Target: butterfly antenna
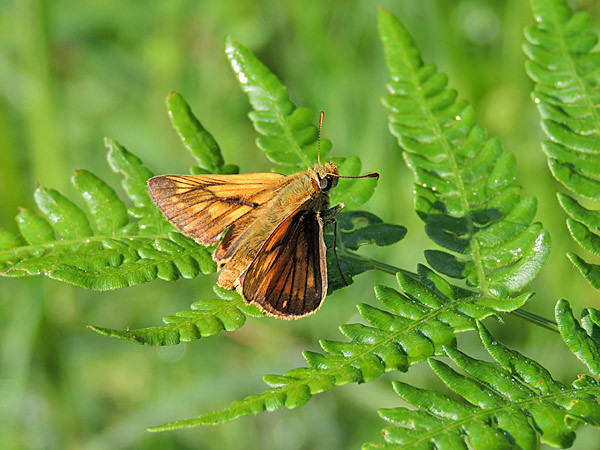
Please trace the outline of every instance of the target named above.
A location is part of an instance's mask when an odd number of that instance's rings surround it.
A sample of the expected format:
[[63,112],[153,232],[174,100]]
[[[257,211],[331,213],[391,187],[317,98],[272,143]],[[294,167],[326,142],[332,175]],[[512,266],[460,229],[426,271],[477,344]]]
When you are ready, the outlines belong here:
[[367,174],[359,176],[346,176],[330,174],[330,175],[335,176],[339,178],[360,179],[358,178],[377,178],[378,181],[379,177],[379,173],[375,172],[372,172]]
[[318,164],[321,165],[320,155],[321,147],[321,133],[324,117],[324,111],[320,109],[319,131],[318,136]]

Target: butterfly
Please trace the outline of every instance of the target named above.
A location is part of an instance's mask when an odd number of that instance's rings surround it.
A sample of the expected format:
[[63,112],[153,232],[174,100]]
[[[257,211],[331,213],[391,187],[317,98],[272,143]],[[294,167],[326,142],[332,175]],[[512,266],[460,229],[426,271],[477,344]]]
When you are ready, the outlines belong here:
[[320,163],[320,135],[323,119],[323,112],[320,114],[318,164],[308,170],[289,175],[274,173],[256,173],[233,175],[161,175],[148,180],[149,191],[153,201],[170,222],[201,245],[211,246],[221,241],[212,255],[220,271],[217,284],[226,289],[236,289],[247,303],[255,304],[268,315],[285,319],[295,319],[312,314],[319,309],[327,293],[326,247],[323,236],[324,225],[335,222],[335,217],[344,207],[343,203],[330,208],[329,192],[338,184],[339,178],[379,177],[375,172],[359,177],[343,177],[339,175],[337,165],[332,162]]

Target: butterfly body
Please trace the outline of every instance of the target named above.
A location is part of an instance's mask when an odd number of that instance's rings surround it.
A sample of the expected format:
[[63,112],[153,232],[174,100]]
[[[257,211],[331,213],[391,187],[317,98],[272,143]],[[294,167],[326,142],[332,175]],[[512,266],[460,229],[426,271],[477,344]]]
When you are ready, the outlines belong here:
[[219,286],[229,289],[236,288],[247,302],[256,304],[269,315],[287,319],[298,318],[316,312],[327,294],[327,276],[323,227],[344,205],[329,208],[329,190],[336,186],[339,178],[337,166],[329,162],[289,176],[272,173],[261,173],[237,175],[167,175],[151,178],[148,182],[151,197],[167,219],[184,233],[192,237],[200,244],[210,246],[221,240],[213,254],[213,258],[221,271],[217,282]]

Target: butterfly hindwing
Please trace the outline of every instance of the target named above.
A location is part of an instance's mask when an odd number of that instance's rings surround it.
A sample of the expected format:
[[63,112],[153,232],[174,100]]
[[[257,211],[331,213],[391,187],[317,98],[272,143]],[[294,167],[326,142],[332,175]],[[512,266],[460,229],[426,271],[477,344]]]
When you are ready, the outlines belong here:
[[257,256],[244,274],[240,278],[240,288],[247,301],[255,303],[270,315],[288,319],[301,317],[315,312],[320,306],[327,292],[327,278],[325,254],[326,250],[323,238],[323,222],[318,212],[311,210],[301,210],[289,217],[278,226],[265,242]]
[[182,231],[204,246],[212,245],[216,243],[225,229],[270,199],[284,175],[273,173],[258,173],[254,174],[234,175],[167,175],[154,177],[148,180],[149,191],[154,202],[164,214],[166,218],[174,224]]

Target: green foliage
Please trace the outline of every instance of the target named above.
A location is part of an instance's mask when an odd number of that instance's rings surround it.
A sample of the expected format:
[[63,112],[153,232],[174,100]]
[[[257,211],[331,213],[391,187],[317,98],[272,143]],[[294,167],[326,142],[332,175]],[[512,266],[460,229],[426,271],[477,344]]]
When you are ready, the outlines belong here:
[[[213,273],[216,267],[207,249],[200,247],[192,240],[176,232],[151,202],[145,183],[152,173],[139,159],[113,140],[107,139],[108,160],[113,170],[123,175],[123,187],[134,206],[128,209],[111,187],[91,172],[84,170],[76,171],[72,178],[73,185],[81,195],[92,219],[91,224],[83,210],[57,191],[39,186],[33,196],[42,215],[37,215],[22,207],[16,220],[21,235],[14,235],[3,229],[0,256],[0,274],[13,277],[18,276],[45,275],[51,278],[90,289],[104,291],[160,279],[194,278],[200,273]],[[134,217],[137,221],[130,221],[128,215]]]
[[[97,225],[98,237],[93,236],[84,212],[57,192],[38,189],[35,200],[46,218],[52,219],[52,226],[43,218],[34,216],[24,209],[18,218],[20,229],[28,244],[44,244],[42,248],[23,245],[21,238],[4,230],[0,237],[0,257],[5,256],[5,275],[27,274],[32,275],[43,273],[52,278],[91,289],[106,290],[160,279],[194,278],[199,272],[212,273],[216,268],[208,250],[174,230],[151,201],[145,182],[154,175],[140,160],[114,141],[107,139],[108,159],[113,170],[123,175],[123,188],[135,206],[128,211],[138,221],[130,223],[125,205],[111,188],[97,177],[85,171],[78,171],[73,179]],[[250,115],[260,136],[258,144],[274,162],[280,164],[275,170],[287,173],[316,164],[317,129],[311,122],[312,112],[305,108],[298,109],[290,102],[285,89],[273,74],[244,47],[228,38],[226,50],[235,71],[255,110]],[[387,224],[371,213],[347,210],[360,205],[372,196],[375,185],[372,179],[359,180],[341,180],[332,197],[333,202],[346,202],[346,210],[338,215],[339,232],[337,241],[339,269],[333,253],[333,225],[327,229],[329,293],[346,285],[340,274],[340,267],[350,284],[354,276],[381,265],[353,252],[365,244],[390,245],[405,237],[406,229],[398,225]],[[217,294],[225,301],[206,299],[193,303],[190,309],[164,318],[165,325],[132,330],[121,330],[92,326],[93,330],[105,335],[149,345],[173,345],[237,329],[245,323],[245,314],[259,315],[254,307],[245,306],[238,295],[217,289]],[[238,173],[238,167],[225,163],[216,140],[202,125],[180,94],[173,92],[165,100],[172,124],[183,143],[199,164],[191,168],[192,173]],[[341,173],[353,176],[360,174],[361,164],[358,157],[338,158]],[[285,155],[275,152],[276,142],[285,142],[295,152]],[[70,245],[55,240],[53,226]],[[331,147],[330,141],[323,141],[323,157]]]
[[[576,436],[575,428],[582,423],[600,426],[600,388],[597,379],[582,374],[568,386],[554,379],[543,366],[498,342],[480,323],[479,332],[482,342],[496,363],[475,359],[451,347],[444,348],[446,356],[467,374],[462,375],[441,361],[431,358],[428,363],[444,384],[467,402],[461,402],[436,391],[420,389],[398,381],[393,382],[394,390],[403,400],[416,407],[416,411],[403,407],[379,410],[380,417],[395,426],[382,429],[387,444],[367,444],[362,448],[437,448],[441,449],[482,448],[509,448],[538,449],[538,438],[543,443],[562,448],[571,447]],[[598,310],[585,311],[582,321],[589,326],[587,334],[573,316],[567,301],[560,300],[556,308],[556,317],[564,341],[597,377],[596,368],[598,361]]]
[[[313,395],[343,384],[370,381],[391,370],[405,371],[412,365],[439,353],[444,346],[455,346],[455,333],[475,328],[477,321],[501,311],[512,311],[522,305],[532,294],[517,294],[539,271],[549,252],[549,237],[539,224],[532,224],[536,203],[533,197],[521,198],[514,182],[515,158],[503,154],[496,140],[485,140],[485,131],[472,123],[473,110],[464,102],[455,102],[456,93],[445,89],[447,78],[436,76],[432,66],[423,69],[417,50],[397,19],[382,11],[380,15],[380,31],[394,82],[385,103],[393,109],[391,129],[405,147],[410,142],[405,157],[417,175],[417,210],[425,222],[429,236],[447,248],[471,256],[471,261],[462,262],[448,253],[430,252],[427,260],[440,272],[467,279],[469,285],[480,287],[481,293],[451,286],[429,269],[421,265],[420,276],[397,274],[404,295],[383,287],[376,288],[377,297],[392,311],[384,311],[362,303],[358,310],[371,327],[358,324],[344,325],[340,329],[352,342],[320,341],[325,353],[303,352],[309,367],[291,370],[282,376],[268,376],[264,379],[272,388],[232,404],[223,410],[153,428],[158,431],[230,421],[238,417],[283,407],[294,408],[308,402]],[[294,147],[284,139],[278,147],[270,137],[274,134],[290,136],[289,130],[307,130],[288,125],[295,110],[283,87],[274,76],[243,47],[228,40],[227,51],[233,68],[256,111],[250,114],[258,131],[269,138],[257,142],[275,162],[302,165],[303,141]],[[342,263],[347,248],[354,249],[364,242],[386,243],[382,234],[403,234],[370,215],[351,213],[346,220],[340,216]],[[356,221],[365,222],[367,226],[353,231]],[[297,149],[290,154],[277,149]],[[329,265],[330,276],[337,272]],[[416,111],[425,111],[421,116],[410,112]]]
[[468,285],[478,287],[484,295],[502,298],[518,293],[536,276],[546,260],[550,249],[550,237],[539,223],[532,223],[536,210],[537,200],[531,196],[522,197],[515,181],[516,161],[514,155],[503,152],[498,140],[487,136],[486,130],[475,123],[475,111],[465,100],[459,100],[456,90],[447,88],[448,76],[438,72],[434,65],[424,65],[412,39],[396,17],[381,9],[379,16],[379,28],[388,67],[392,80],[387,86],[389,94],[383,98],[384,105],[393,112],[389,116],[391,133],[398,138],[405,160],[415,177],[415,209],[425,223],[426,232],[433,241],[458,255],[435,250],[426,252],[427,259],[434,269],[451,277],[465,279]]
[[[600,53],[591,51],[599,41],[595,34],[586,31],[590,17],[583,12],[572,15],[566,0],[529,0],[537,24],[525,29],[526,42],[523,47],[529,59],[526,64],[526,71],[535,84],[532,96],[540,114],[542,127],[549,140],[542,143],[542,147],[548,158],[548,164],[553,175],[563,186],[573,193],[596,202],[600,200],[600,95],[598,90],[600,66]],[[598,210],[589,210],[568,194],[559,194],[559,202],[569,217],[567,224],[573,239],[586,249],[596,254],[600,252],[600,239],[597,234],[598,226]],[[593,286],[600,289],[600,266],[588,262],[570,251],[567,256]]]
[[[341,270],[347,280],[371,268],[396,274],[400,290],[376,285],[375,294],[384,307],[358,304],[359,320],[339,327],[345,341],[320,340],[322,352],[303,351],[307,366],[263,378],[270,388],[214,412],[152,428],[157,431],[228,422],[238,417],[301,406],[317,394],[341,385],[374,381],[387,372],[403,372],[424,360],[458,397],[396,381],[392,384],[400,397],[417,408],[380,409],[380,415],[394,426],[384,429],[385,444],[366,443],[364,448],[536,448],[540,442],[562,447],[573,445],[577,424],[600,425],[598,376],[600,371],[600,312],[586,308],[579,323],[565,300],[558,301],[555,312],[558,329],[571,352],[584,363],[593,376],[581,376],[569,386],[554,379],[542,365],[500,344],[480,323],[489,316],[501,320],[502,313],[516,311],[533,295],[523,290],[539,272],[549,253],[549,235],[535,219],[536,198],[523,195],[515,182],[516,158],[508,153],[475,122],[475,111],[448,86],[448,79],[432,65],[424,65],[411,37],[393,15],[380,11],[379,26],[391,79],[383,104],[390,109],[390,129],[403,150],[402,155],[415,176],[415,206],[430,239],[445,249],[426,252],[427,261],[436,271],[420,264],[417,275],[355,253],[363,245],[387,246],[404,238],[406,228],[388,224],[372,213],[354,210],[374,195],[375,179],[342,180],[331,195],[333,204],[346,202],[346,209],[339,215],[336,248]],[[152,174],[139,159],[112,140],[107,140],[109,164],[122,175],[128,206],[107,183],[86,170],[77,171],[72,180],[86,211],[56,191],[39,187],[34,196],[40,214],[21,207],[17,220],[19,234],[0,229],[0,274],[6,276],[44,275],[80,286],[103,291],[159,279],[171,280],[215,271],[209,251],[175,231],[150,201],[145,182]],[[562,0],[531,0],[538,25],[527,30],[528,72],[536,82],[535,95],[549,139],[544,145],[553,174],[573,192],[597,201],[598,167],[595,154],[598,149],[598,57],[590,51],[596,37],[585,32],[586,15],[572,15]],[[292,173],[317,164],[318,132],[311,109],[295,106],[278,78],[244,46],[227,38],[226,53],[242,90],[247,93],[253,110],[249,115],[259,136],[256,142],[279,173]],[[264,316],[234,292],[215,288],[216,297],[194,302],[189,309],[164,318],[161,326],[129,330],[89,327],[101,334],[152,346],[173,345],[239,329],[249,316]],[[238,166],[225,163],[216,139],[204,128],[182,96],[173,91],[165,100],[174,129],[197,162],[191,173],[238,173]],[[568,225],[572,235],[585,249],[600,252],[596,229],[600,229],[600,216],[568,195],[559,194],[559,201],[570,217]],[[457,349],[457,334],[476,329],[495,364],[475,359]],[[330,292],[344,286],[333,252],[333,227],[325,229]],[[600,270],[572,253],[570,259],[594,285],[600,286]],[[343,175],[359,175],[362,169],[359,157],[333,158]],[[325,138],[320,144],[323,162],[333,147]],[[166,396],[169,404],[181,408],[175,394]],[[434,357],[448,357],[460,372]],[[462,280],[453,286],[438,274]],[[209,380],[210,389],[218,390],[218,380]]]
[[181,342],[190,342],[201,338],[215,335],[222,331],[233,331],[242,327],[246,320],[246,315],[260,317],[264,315],[254,306],[248,305],[237,292],[215,287],[214,290],[219,298],[201,300],[192,304],[190,311],[182,311],[173,316],[162,318],[165,325],[134,330],[118,330],[92,326],[88,327],[103,335],[136,342],[145,345],[158,346],[175,345]]
[[178,421],[149,429],[153,431],[161,431],[227,422],[239,417],[282,408],[295,408],[304,404],[314,395],[348,383],[362,383],[374,380],[387,371],[407,371],[409,367],[441,353],[443,348],[456,346],[456,333],[476,329],[478,321],[490,316],[496,316],[498,311],[511,311],[523,305],[530,296],[526,294],[510,300],[488,300],[462,289],[453,287],[425,266],[419,268],[420,276],[408,276],[398,273],[397,278],[402,292],[383,286],[377,286],[375,290],[376,298],[387,307],[383,309],[360,303],[357,307],[362,318],[368,325],[356,323],[342,325],[339,330],[350,340],[345,342],[321,340],[322,353],[307,351],[302,352],[309,367],[293,369],[282,375],[266,375],[263,380],[272,387],[257,395],[252,395],[241,401],[234,402],[226,409],[190,419]]
[[219,173],[220,174],[234,174],[239,172],[239,168],[235,165],[225,164],[219,145],[214,138],[202,125],[193,113],[190,107],[180,94],[176,92],[171,92],[166,100],[167,109],[173,126],[185,147],[189,150],[191,154],[198,162],[198,166],[192,166],[190,170],[193,174]]
[[565,300],[560,300],[557,304],[555,310],[558,325],[562,338],[569,348],[594,376],[598,377],[600,374],[600,341],[599,337],[600,329],[600,314],[598,310],[593,308],[587,308],[582,311],[581,326],[576,320],[573,314],[569,303]]

